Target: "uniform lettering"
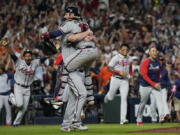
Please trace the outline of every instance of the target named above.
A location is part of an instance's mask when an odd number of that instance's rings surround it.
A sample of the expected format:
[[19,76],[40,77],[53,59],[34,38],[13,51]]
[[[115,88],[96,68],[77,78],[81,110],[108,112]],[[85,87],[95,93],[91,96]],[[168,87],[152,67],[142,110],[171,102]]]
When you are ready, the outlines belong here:
[[34,73],[34,71],[32,70],[30,70],[22,68],[18,70],[20,71],[26,75],[33,75]]
[[122,66],[126,66],[130,65],[130,62],[128,61],[119,61],[118,64]]

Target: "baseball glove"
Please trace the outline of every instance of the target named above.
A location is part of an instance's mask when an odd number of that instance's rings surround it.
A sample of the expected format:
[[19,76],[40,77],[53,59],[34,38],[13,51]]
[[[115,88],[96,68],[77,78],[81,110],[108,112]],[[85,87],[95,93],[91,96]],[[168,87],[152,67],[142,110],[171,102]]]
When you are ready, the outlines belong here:
[[48,39],[45,40],[40,43],[40,44],[42,48],[42,50],[45,55],[50,55],[48,56],[53,55],[57,53],[57,50],[55,46],[52,41],[51,41]]
[[6,39],[2,39],[1,41],[0,39],[0,46],[7,46],[9,43],[10,42]]

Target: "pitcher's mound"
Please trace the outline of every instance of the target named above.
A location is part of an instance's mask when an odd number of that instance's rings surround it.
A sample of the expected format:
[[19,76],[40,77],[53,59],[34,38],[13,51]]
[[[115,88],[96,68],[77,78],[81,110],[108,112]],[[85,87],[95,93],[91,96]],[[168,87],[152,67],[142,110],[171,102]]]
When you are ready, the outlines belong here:
[[147,130],[136,131],[133,133],[180,133],[180,126],[176,127],[164,128],[151,129]]

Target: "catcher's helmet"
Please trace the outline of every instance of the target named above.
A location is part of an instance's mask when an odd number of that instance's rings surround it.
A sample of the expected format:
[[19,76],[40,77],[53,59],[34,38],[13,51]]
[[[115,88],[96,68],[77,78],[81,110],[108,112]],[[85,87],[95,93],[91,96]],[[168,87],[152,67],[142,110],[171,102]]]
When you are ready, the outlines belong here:
[[46,55],[52,55],[57,53],[56,47],[54,46],[53,42],[52,42],[49,40],[45,40],[40,43],[40,44],[42,48],[43,53]]
[[66,7],[65,9],[65,13],[74,13],[75,16],[80,16],[80,15],[79,11],[77,7],[71,7],[73,6],[69,7]]

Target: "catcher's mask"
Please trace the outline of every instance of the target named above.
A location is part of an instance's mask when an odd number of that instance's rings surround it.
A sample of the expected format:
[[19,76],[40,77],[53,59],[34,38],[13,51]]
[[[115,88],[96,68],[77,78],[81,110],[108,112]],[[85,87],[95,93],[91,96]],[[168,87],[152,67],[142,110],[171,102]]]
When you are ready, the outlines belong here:
[[42,48],[42,50],[44,54],[50,56],[48,55],[53,55],[57,53],[56,47],[55,46],[52,41],[51,41],[48,39],[45,40],[40,43],[40,44]]

